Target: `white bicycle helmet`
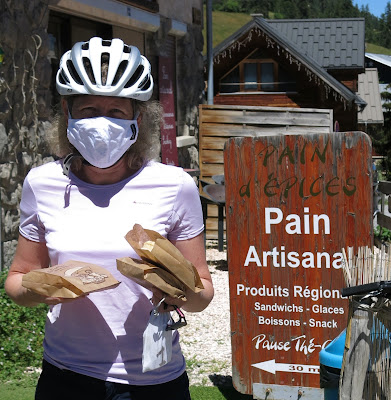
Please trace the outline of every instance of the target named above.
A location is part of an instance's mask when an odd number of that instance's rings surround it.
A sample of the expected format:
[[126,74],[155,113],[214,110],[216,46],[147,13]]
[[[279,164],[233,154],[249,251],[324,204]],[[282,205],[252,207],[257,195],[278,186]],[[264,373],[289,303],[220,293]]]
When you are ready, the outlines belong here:
[[[131,98],[141,101],[146,101],[150,99],[153,89],[153,79],[151,75],[151,67],[149,61],[141,55],[137,47],[126,45],[121,39],[103,40],[98,37],[93,37],[89,41],[76,43],[71,50],[67,51],[61,58],[59,69],[56,76],[56,86],[60,95],[70,95],[83,94],[124,97]],[[102,58],[106,58],[108,62],[107,80],[102,81]]]

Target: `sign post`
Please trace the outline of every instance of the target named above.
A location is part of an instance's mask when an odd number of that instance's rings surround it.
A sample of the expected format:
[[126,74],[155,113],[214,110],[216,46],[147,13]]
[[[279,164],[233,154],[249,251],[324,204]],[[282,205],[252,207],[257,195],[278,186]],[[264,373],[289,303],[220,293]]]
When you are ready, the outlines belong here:
[[276,136],[233,138],[228,141],[224,152],[228,257],[232,342],[233,384],[238,391],[262,399],[284,400],[288,394],[297,396],[306,392],[306,398],[322,399],[324,394],[319,387],[319,352],[345,328],[347,322],[348,300],[341,297],[340,289],[345,286],[342,269],[342,248],[372,245],[371,143],[367,135],[361,132],[337,133],[325,134],[285,135]]

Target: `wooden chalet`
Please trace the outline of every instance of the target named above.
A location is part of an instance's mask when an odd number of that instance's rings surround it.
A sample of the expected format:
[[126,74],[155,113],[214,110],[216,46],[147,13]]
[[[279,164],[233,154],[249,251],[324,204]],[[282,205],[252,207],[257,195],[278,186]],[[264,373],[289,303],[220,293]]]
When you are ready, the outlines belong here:
[[215,48],[213,52],[214,90],[214,105],[234,105],[324,109],[333,109],[334,122],[338,130],[343,131],[357,130],[357,112],[366,106],[366,102],[358,95],[358,75],[365,72],[364,56],[365,52],[365,22],[362,18],[288,20],[267,20],[255,15],[251,21]]
[[[224,201],[211,201],[205,188],[224,172],[223,150],[227,139],[234,136],[257,136],[288,133],[303,134],[307,132],[354,131],[363,127],[368,116],[361,114],[368,104],[360,95],[366,94],[367,84],[359,91],[359,76],[365,75],[365,22],[363,18],[288,20],[267,20],[255,15],[252,20],[215,48],[213,52],[214,105],[200,105],[199,140],[200,189],[208,238],[218,238],[221,249],[224,228],[223,213]],[[366,96],[365,100],[370,101],[371,96]]]

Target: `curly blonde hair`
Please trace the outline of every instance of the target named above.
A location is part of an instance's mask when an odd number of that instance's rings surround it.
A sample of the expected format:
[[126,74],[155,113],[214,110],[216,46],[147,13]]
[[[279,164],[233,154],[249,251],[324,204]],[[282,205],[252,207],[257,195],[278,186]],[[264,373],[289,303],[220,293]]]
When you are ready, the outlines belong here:
[[[129,148],[125,155],[127,157],[128,165],[131,169],[139,169],[146,163],[151,160],[158,159],[160,152],[160,131],[163,118],[162,107],[159,101],[149,101],[145,102],[135,101],[135,106],[140,113],[142,118],[139,127],[139,133],[137,141]],[[68,141],[67,134],[67,128],[63,112],[59,111],[54,118],[53,123],[53,129],[47,134],[47,142],[51,153],[60,158],[62,158],[71,153],[78,154],[76,148]],[[76,170],[81,167],[81,162],[75,161],[72,166]]]

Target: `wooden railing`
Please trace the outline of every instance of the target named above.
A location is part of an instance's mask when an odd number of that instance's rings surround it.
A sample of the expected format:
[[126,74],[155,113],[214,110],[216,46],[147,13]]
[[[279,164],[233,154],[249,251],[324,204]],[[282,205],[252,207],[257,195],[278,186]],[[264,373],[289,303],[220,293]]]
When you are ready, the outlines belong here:
[[[315,133],[327,133],[333,131],[333,111],[326,109],[313,109],[274,107],[246,106],[242,105],[210,105],[202,104],[199,109],[199,154],[200,176],[200,194],[205,195],[201,188],[208,183],[214,183],[213,176],[224,174],[224,147],[229,138],[234,137],[258,136]],[[210,202],[204,207],[207,207],[206,232],[208,239],[217,239],[222,236],[218,234],[218,228],[222,223],[218,215],[218,206]]]

